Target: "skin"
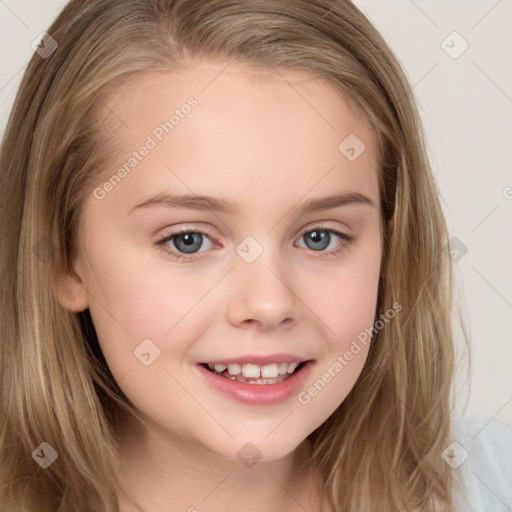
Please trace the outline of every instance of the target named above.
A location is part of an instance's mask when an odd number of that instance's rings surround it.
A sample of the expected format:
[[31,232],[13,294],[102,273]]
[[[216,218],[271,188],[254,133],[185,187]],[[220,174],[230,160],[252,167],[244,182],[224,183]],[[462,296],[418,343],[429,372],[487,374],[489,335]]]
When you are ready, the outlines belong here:
[[[255,73],[244,64],[204,63],[189,70],[140,78],[108,102],[108,109],[122,120],[117,129],[104,138],[123,149],[105,176],[111,176],[162,122],[193,95],[199,103],[126,177],[101,199],[89,195],[81,221],[73,274],[63,276],[56,287],[61,304],[74,312],[89,308],[105,358],[121,389],[146,418],[143,430],[128,423],[123,441],[126,478],[144,509],[153,512],[196,510],[212,512],[243,509],[247,511],[318,510],[318,497],[312,487],[317,478],[312,470],[299,479],[296,462],[308,456],[307,436],[328,418],[349,393],[362,371],[368,352],[368,344],[307,404],[300,404],[295,395],[279,405],[263,406],[243,404],[210,388],[194,367],[197,362],[244,355],[287,352],[317,361],[302,389],[309,389],[365,329],[373,325],[382,249],[379,203],[377,151],[374,133],[341,93],[325,81],[299,71]],[[129,210],[151,196],[164,192],[214,196],[238,203],[237,214],[158,206]],[[202,245],[189,261],[177,260],[154,244],[161,237],[185,226],[206,232]],[[377,206],[356,203],[301,215],[294,210],[305,201],[347,191],[362,193]],[[316,249],[307,233],[316,227],[340,231],[357,237],[350,246],[332,233],[328,249]],[[337,148],[349,134],[355,134],[367,147],[355,161],[349,161]],[[248,235],[254,238],[264,251],[253,263],[247,263],[234,250]],[[134,355],[135,348],[148,337],[160,349],[160,356],[146,367]],[[242,465],[236,454],[249,441],[263,454],[261,460],[251,468]],[[178,247],[169,241],[166,248],[179,255]],[[137,510],[122,501],[121,512]]]

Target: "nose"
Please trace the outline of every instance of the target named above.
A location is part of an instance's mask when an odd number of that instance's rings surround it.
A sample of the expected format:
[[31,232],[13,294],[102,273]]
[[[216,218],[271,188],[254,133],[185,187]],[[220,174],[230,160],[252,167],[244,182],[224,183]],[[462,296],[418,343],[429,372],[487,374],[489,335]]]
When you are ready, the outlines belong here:
[[231,274],[231,289],[229,293],[229,303],[227,311],[228,320],[231,324],[241,328],[251,328],[256,326],[262,330],[270,330],[294,324],[299,320],[299,313],[300,302],[290,282],[290,273],[275,259],[266,258],[264,252],[254,263],[248,263],[240,259],[236,262],[234,270]]

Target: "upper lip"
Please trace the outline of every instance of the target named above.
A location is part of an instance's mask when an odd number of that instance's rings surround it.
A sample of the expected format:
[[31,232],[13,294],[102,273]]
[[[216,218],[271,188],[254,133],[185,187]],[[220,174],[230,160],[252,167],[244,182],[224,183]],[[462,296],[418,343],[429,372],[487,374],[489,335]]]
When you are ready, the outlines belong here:
[[307,361],[311,359],[303,356],[283,353],[279,353],[275,354],[261,355],[251,354],[234,358],[223,358],[219,357],[214,360],[202,361],[198,364],[226,364],[224,365],[233,364],[252,364],[262,366],[274,363],[290,363],[295,362],[299,363]]

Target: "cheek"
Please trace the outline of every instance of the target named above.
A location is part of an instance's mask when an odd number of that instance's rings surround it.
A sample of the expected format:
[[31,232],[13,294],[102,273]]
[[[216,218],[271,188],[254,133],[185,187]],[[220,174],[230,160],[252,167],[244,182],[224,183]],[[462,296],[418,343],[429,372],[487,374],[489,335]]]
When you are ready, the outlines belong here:
[[361,333],[364,329],[372,326],[374,322],[378,295],[378,285],[380,273],[380,252],[376,245],[375,249],[364,252],[353,253],[340,267],[332,267],[330,271],[326,271],[318,275],[316,280],[310,280],[308,287],[304,292],[310,302],[310,306],[324,322],[326,339],[330,340],[331,345],[341,350]]
[[103,303],[93,302],[90,306],[91,315],[101,344],[106,357],[110,355],[112,362],[127,365],[134,356],[133,351],[145,340],[150,339],[162,351],[178,354],[186,348],[191,335],[177,338],[176,333],[180,332],[181,324],[188,324],[186,320],[189,315],[194,317],[193,310],[207,291],[208,286],[194,286],[189,278],[179,277],[172,280],[145,275],[124,275],[119,266],[110,274],[108,282],[103,283]]
[[306,415],[305,426],[310,430],[316,428],[334,412],[350,393],[360,376],[366,361],[371,341],[372,327],[374,325],[377,297],[378,275],[353,273],[349,278],[337,282],[342,287],[331,284],[315,303],[324,324],[324,337],[325,343],[321,359],[317,365],[313,376],[297,396],[297,400]]
[[[201,335],[202,326],[193,307],[207,291],[207,287],[191,286],[190,279],[176,278],[168,285],[169,279],[148,276],[124,274],[120,265],[110,275],[108,286],[108,311],[97,304],[91,304],[90,309],[101,349],[113,376],[123,391],[136,408],[164,424],[169,421],[166,410],[181,410],[180,418],[193,417],[198,414],[194,402],[183,398],[183,390],[180,385],[183,366],[192,345]],[[173,426],[186,425],[186,420],[173,418]]]
[[214,321],[221,321],[219,300],[225,291],[212,290],[219,277],[217,272],[201,272],[166,264],[139,258],[138,251],[125,251],[123,256],[115,259],[95,259],[102,262],[93,269],[94,279],[90,279],[90,285],[95,288],[95,296],[101,297],[101,304],[97,301],[91,301],[90,310],[101,349],[112,374],[128,397],[140,408],[152,407],[161,399],[170,401],[178,408],[172,397],[180,397],[183,391],[169,374],[176,375],[180,382],[183,370],[189,371],[191,349],[197,341],[202,339]]
[[321,293],[317,291],[310,294],[312,307],[323,321],[330,334],[329,338],[344,338],[348,335],[353,335],[355,330],[372,324],[374,319],[377,297],[378,277],[369,276],[364,274],[358,274],[354,272],[346,276],[338,276],[337,280],[324,279]]
[[335,268],[331,274],[324,274],[316,282],[316,286],[310,285],[310,290],[303,292],[310,297],[312,308],[322,321],[323,335],[325,342],[322,360],[316,370],[315,379],[299,398],[299,402],[304,405],[314,401],[320,415],[329,416],[347,396],[359,377],[366,361],[370,345],[375,317],[378,294],[378,284],[380,272],[380,252],[376,250],[360,254],[343,269]]
[[[129,337],[135,342],[144,338],[161,337],[176,325],[197,303],[211,285],[209,281],[201,280],[191,271],[166,264],[165,257],[160,255],[157,248],[135,247],[135,244],[125,242],[129,235],[114,233],[100,237],[89,255],[89,265],[86,285],[93,299],[90,303],[91,314],[95,313],[99,329],[108,330],[112,338]],[[114,251],[119,246],[122,250]]]

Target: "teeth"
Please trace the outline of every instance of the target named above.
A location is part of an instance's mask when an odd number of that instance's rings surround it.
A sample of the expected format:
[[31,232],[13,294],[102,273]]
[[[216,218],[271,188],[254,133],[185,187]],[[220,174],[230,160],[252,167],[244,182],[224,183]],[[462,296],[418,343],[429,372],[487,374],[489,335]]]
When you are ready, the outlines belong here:
[[221,363],[208,364],[209,369],[219,374],[223,373],[227,369],[225,376],[237,376],[241,374],[243,377],[256,379],[260,378],[267,379],[274,379],[283,375],[292,374],[296,369],[300,363],[298,362],[293,362],[291,363],[273,363],[262,366],[248,363],[240,365],[241,364],[230,364],[226,365]]
[[298,365],[298,363],[294,362],[295,363],[291,363],[288,367],[288,373],[290,374],[294,372]]
[[262,367],[261,370],[261,376],[264,378],[276,378],[279,374],[279,372],[278,365],[274,363],[275,364],[270,364]]
[[279,366],[279,370],[278,370],[280,375],[287,374],[288,372],[288,364],[286,363],[280,363]]
[[229,364],[228,366],[227,364],[228,372],[232,375],[239,375],[242,371],[242,367],[238,364]]
[[250,379],[246,379],[242,374],[235,376],[231,376],[225,373],[221,375],[223,377],[238,381],[239,382],[243,382],[249,384],[264,385],[269,384],[273,384],[281,382],[289,378],[289,374],[284,375],[280,375],[276,378],[268,378]]
[[248,364],[244,364],[242,367],[242,373],[244,377],[249,378],[247,377],[254,378],[259,378],[260,376],[260,368],[258,365]]

